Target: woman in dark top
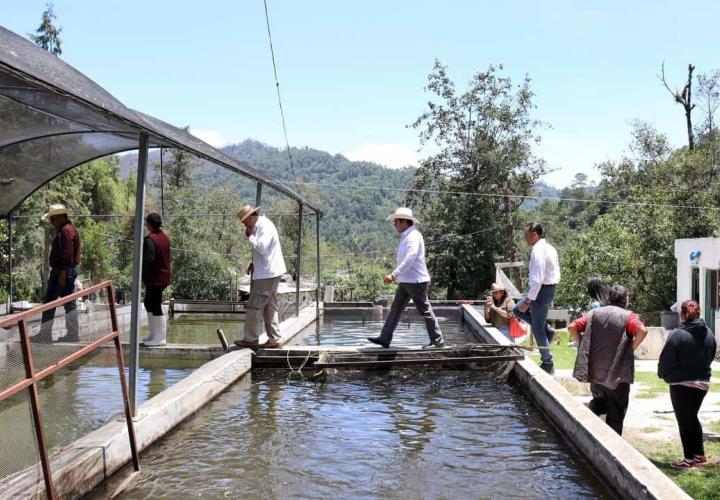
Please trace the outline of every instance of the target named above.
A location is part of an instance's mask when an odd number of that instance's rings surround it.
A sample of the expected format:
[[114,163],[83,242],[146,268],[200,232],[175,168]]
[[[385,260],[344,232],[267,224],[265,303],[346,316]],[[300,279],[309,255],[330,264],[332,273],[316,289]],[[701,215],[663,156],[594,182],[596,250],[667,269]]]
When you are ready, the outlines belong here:
[[684,458],[671,464],[675,468],[692,468],[708,463],[704,451],[702,426],[698,418],[698,413],[703,400],[709,389],[711,374],[711,365],[716,353],[716,344],[713,332],[709,329],[700,315],[699,305],[694,300],[685,300],[681,306],[681,325],[670,334],[660,356],[658,367],[658,376],[664,379],[669,385],[672,404],[678,424],[684,454]]
[[167,322],[162,310],[162,301],[163,291],[171,283],[170,254],[170,242],[167,236],[161,229],[162,223],[161,216],[156,213],[149,213],[146,218],[146,228],[148,232],[144,240],[142,281],[145,288],[145,298],[144,303],[148,316],[149,336],[143,339],[143,345],[148,346],[161,346],[166,344]]

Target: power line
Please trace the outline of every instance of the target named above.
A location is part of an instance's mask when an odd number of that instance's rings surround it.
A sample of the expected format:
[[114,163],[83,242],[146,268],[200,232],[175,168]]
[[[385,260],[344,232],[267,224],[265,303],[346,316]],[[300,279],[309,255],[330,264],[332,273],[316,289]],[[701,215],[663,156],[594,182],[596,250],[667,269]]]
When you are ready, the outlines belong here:
[[277,93],[279,106],[282,122],[283,131],[286,145],[287,154],[291,171],[294,178],[297,178],[294,168],[287,134],[286,121],[282,104],[279,81],[277,73],[277,69],[273,45],[268,11],[267,0],[263,0],[269,44]]
[[[617,201],[597,199],[562,197],[539,195],[506,195],[513,199],[527,200],[531,199],[557,201],[568,201],[584,203],[591,203],[636,206],[667,208],[678,208],[715,210],[719,210],[720,207],[715,206],[692,205],[646,202],[635,202],[623,200]],[[499,193],[475,192],[405,188],[397,188],[331,183],[297,182],[293,182],[290,184],[357,189],[388,191],[409,192],[429,194],[448,194],[458,196],[470,196],[496,198],[502,198],[507,197]]]

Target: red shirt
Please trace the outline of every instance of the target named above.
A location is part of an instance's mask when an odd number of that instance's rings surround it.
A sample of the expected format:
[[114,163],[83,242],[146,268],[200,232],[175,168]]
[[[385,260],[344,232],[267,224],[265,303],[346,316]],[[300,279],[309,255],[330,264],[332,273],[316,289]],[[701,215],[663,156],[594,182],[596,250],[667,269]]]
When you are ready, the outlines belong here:
[[52,244],[49,260],[50,267],[68,268],[79,265],[80,259],[80,239],[78,231],[72,223],[69,221],[56,231],[56,235]]
[[[626,324],[626,333],[630,338],[634,338],[639,330],[645,326],[637,314],[631,311]],[[585,330],[587,322],[586,314],[584,315],[574,321],[569,325],[575,328],[581,335]]]

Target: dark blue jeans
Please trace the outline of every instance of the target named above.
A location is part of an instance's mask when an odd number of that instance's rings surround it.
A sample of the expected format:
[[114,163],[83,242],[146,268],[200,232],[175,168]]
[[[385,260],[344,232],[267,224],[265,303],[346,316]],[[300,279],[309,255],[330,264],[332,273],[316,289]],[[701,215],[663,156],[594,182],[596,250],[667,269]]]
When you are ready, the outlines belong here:
[[[43,303],[51,302],[59,298],[64,297],[73,293],[75,280],[77,276],[77,267],[71,267],[66,269],[65,284],[60,284],[60,268],[51,268],[51,270]],[[65,313],[65,320],[67,332],[67,340],[71,341],[75,341],[79,340],[78,320],[76,301],[72,301],[64,305]],[[52,329],[54,321],[55,309],[51,309],[42,313],[42,322],[40,332],[37,340],[48,342],[52,342]]]
[[547,318],[549,309],[555,295],[556,285],[543,285],[536,298],[525,312],[520,312],[518,308],[525,296],[518,303],[514,308],[513,313],[516,317],[525,321],[531,324],[533,334],[540,351],[542,362],[545,364],[553,364],[553,358],[549,348]]

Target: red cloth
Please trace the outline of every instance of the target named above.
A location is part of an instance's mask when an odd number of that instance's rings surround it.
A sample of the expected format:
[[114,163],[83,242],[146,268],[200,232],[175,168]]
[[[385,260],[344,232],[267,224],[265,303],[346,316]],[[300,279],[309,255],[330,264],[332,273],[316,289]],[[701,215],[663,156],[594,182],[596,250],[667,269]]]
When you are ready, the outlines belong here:
[[[639,330],[645,326],[642,321],[636,313],[631,312],[628,318],[626,326],[626,333],[630,338],[634,338]],[[575,328],[581,334],[585,331],[587,320],[586,315],[584,315],[574,321],[569,325]]]
[[171,281],[170,256],[170,244],[169,239],[165,233],[161,230],[150,232],[147,236],[155,245],[155,257],[152,263],[147,267],[147,276],[142,277],[146,287],[165,287],[169,285]]
[[57,231],[53,241],[49,258],[49,263],[50,267],[68,268],[79,265],[80,259],[80,239],[78,231],[72,223],[68,221]]

